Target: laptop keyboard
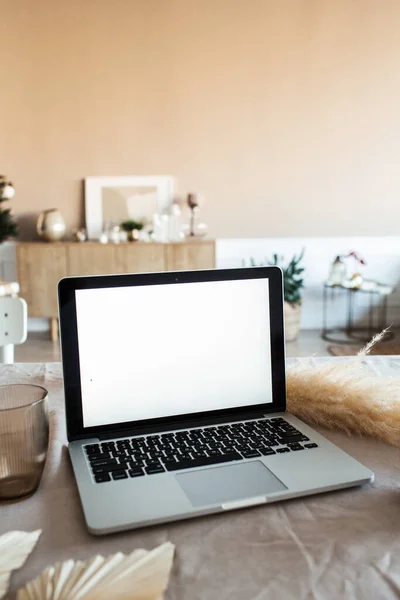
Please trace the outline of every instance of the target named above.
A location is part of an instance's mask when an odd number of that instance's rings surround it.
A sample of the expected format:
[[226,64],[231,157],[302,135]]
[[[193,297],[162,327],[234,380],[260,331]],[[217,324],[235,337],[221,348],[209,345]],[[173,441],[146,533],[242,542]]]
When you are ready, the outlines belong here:
[[108,441],[84,446],[88,462],[95,482],[100,483],[149,475],[246,459],[305,450],[316,448],[316,444],[281,417],[266,419],[194,429]]

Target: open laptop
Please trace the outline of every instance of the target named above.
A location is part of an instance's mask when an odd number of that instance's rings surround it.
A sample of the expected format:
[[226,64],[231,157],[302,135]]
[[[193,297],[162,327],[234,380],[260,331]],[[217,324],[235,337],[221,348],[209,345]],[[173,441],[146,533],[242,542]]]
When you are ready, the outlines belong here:
[[59,285],[59,309],[69,450],[88,529],[92,534],[102,534],[159,523],[214,513],[362,484],[373,480],[373,473],[295,417],[286,412],[282,274],[278,267],[253,268],[64,278]]

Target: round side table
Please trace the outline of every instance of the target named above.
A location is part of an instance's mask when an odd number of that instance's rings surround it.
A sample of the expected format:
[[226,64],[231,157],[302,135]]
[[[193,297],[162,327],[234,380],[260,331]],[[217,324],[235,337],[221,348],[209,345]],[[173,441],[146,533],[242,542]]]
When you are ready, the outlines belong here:
[[[358,288],[351,285],[351,281],[340,284],[334,284],[328,281],[323,284],[323,321],[322,338],[329,342],[340,344],[368,343],[375,334],[380,332],[388,326],[387,321],[387,297],[395,290],[393,286],[387,285],[371,280],[364,280]],[[339,297],[346,296],[346,304],[347,308],[344,327],[329,328],[329,315],[334,303]],[[368,301],[367,313],[368,325],[363,327],[356,326],[354,316],[357,303],[357,298],[361,295],[367,295]],[[394,337],[394,332],[388,332],[382,341],[388,341]],[[381,300],[379,304],[375,304],[374,300],[378,294]]]

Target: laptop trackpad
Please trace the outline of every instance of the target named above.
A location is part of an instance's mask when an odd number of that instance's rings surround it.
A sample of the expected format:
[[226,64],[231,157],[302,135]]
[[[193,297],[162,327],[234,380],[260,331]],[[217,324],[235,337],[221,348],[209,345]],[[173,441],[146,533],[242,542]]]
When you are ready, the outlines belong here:
[[287,489],[275,475],[259,460],[245,463],[198,470],[175,475],[176,479],[192,504],[197,507],[218,504],[258,496],[265,496],[271,493]]

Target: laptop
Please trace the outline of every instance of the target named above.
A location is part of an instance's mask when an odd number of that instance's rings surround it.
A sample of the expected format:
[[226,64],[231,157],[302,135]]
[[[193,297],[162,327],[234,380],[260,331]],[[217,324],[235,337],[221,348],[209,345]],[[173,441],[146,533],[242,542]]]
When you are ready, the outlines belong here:
[[70,455],[87,527],[92,534],[98,535],[284,500],[367,483],[373,481],[373,473],[297,418],[286,412],[282,272],[277,266],[235,269],[116,275],[65,278],[59,282],[59,311],[64,379],[67,433]]

